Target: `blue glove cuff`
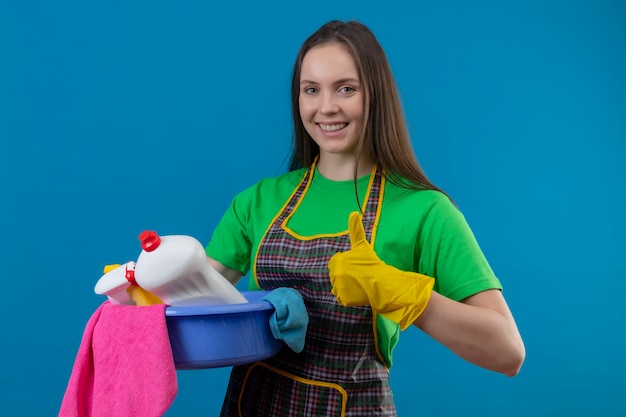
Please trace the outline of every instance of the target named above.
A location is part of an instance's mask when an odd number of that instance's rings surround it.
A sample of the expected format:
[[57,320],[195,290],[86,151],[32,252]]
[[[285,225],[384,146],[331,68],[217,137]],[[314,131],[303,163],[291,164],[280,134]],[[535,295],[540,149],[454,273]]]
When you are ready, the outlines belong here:
[[274,337],[279,340],[283,340],[291,349],[298,353],[302,351],[304,347],[307,328],[309,320],[305,305],[301,295],[297,290],[291,288],[281,287],[272,291],[262,299],[269,302],[273,306],[275,310],[271,317],[269,322],[270,328]]

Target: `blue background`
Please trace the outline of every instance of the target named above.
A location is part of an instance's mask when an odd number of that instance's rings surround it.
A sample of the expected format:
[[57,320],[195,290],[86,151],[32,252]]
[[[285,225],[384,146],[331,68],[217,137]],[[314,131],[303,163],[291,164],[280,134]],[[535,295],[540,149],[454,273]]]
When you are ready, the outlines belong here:
[[[68,0],[5,2],[0,6],[0,214],[2,282],[0,414],[8,416],[56,416],[87,320],[103,299],[92,291],[104,265],[135,260],[139,253],[137,234],[147,228],[166,234],[190,234],[205,243],[234,194],[263,177],[285,171],[291,141],[289,83],[293,61],[301,42],[326,20],[357,18],[371,27],[386,50],[399,85],[416,152],[431,179],[451,194],[462,209],[499,278],[527,345],[527,360],[520,374],[512,379],[467,364],[414,328],[403,333],[391,374],[399,415],[475,416],[617,416],[626,414],[625,304],[626,206],[626,1],[325,1],[275,5],[267,2]],[[178,372],[179,392],[167,416],[217,415],[227,380],[228,368]]]

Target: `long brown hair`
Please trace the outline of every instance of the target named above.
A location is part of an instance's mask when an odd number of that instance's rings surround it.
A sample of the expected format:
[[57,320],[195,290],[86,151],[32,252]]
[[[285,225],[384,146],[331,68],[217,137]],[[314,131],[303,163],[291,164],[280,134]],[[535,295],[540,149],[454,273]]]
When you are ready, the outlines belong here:
[[[293,71],[292,82],[292,113],[294,128],[294,143],[289,168],[293,170],[310,166],[320,151],[318,146],[307,132],[301,119],[299,106],[300,80],[302,62],[308,51],[317,46],[332,43],[338,43],[346,46],[353,56],[364,92],[364,129],[358,142],[356,150],[357,163],[362,152],[366,152],[378,166],[384,169],[388,180],[403,188],[441,190],[430,182],[417,160],[409,136],[395,81],[385,53],[375,36],[366,26],[357,21],[349,21],[345,22],[334,20],[323,25],[304,42],[297,56]],[[358,167],[355,165],[355,181]]]

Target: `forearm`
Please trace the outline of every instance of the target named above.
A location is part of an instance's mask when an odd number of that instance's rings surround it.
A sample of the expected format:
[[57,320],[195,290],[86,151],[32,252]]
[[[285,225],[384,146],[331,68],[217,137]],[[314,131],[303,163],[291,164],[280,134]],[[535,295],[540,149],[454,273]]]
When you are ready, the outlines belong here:
[[414,323],[419,328],[444,345],[460,357],[478,366],[510,376],[516,375],[519,371],[525,356],[524,345],[514,320],[506,304],[499,291],[495,290],[489,290],[475,295],[461,302],[454,301],[434,292],[433,293],[427,307],[422,314]]
[[238,282],[243,275],[241,272],[235,270],[230,268],[215,260],[207,256],[208,263],[219,273],[223,276],[230,282],[234,285]]

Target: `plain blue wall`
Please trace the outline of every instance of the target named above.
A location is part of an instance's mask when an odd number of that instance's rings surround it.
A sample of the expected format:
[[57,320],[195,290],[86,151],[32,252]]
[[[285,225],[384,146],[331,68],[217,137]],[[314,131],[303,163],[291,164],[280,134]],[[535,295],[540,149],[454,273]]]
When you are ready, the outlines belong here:
[[[403,333],[391,376],[400,415],[475,416],[614,416],[626,414],[625,304],[626,206],[626,2],[620,1],[326,1],[285,3],[279,7],[264,2],[66,1],[4,1],[0,7],[0,215],[2,279],[0,414],[4,416],[41,416],[57,414],[86,321],[103,299],[92,292],[104,264],[125,262],[139,255],[137,233],[147,228],[166,234],[190,234],[205,243],[234,194],[262,177],[284,172],[290,145],[289,79],[294,57],[303,39],[328,19],[359,19],[371,27],[387,51],[400,88],[416,151],[429,176],[456,199],[500,279],[527,345],[527,359],[521,374],[512,379],[467,364],[414,328]],[[217,416],[229,369],[178,372],[179,393],[167,416]]]

